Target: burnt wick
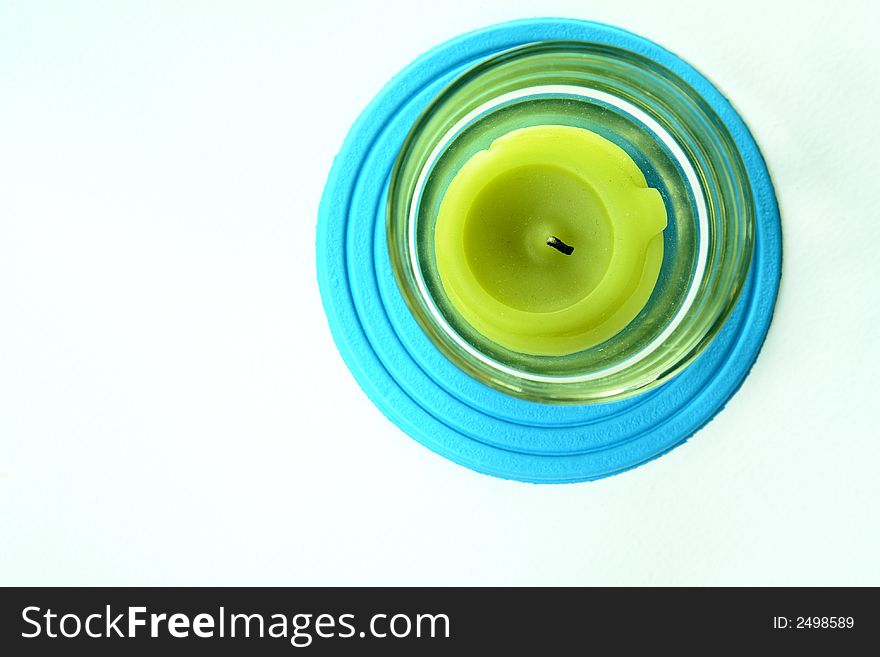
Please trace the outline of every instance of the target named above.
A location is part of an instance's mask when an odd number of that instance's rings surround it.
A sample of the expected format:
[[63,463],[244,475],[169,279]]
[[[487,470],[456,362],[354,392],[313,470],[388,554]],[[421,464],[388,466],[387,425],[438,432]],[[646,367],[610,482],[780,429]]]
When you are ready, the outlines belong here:
[[574,247],[568,245],[563,242],[558,238],[554,236],[550,236],[547,240],[547,245],[557,250],[565,255],[571,255],[574,249]]

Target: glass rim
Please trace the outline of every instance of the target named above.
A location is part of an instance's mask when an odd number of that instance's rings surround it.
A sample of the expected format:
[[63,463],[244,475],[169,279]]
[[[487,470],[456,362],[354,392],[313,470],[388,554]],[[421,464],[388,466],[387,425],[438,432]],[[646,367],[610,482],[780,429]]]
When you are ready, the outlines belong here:
[[[601,54],[638,61],[657,76],[669,76],[685,87],[691,87],[671,72],[634,52],[595,43],[572,41],[541,41],[505,50],[472,65],[441,90],[419,117],[406,139],[394,166],[387,204],[387,226],[392,267],[404,299],[431,340],[450,359],[475,378],[514,396],[554,403],[588,403],[626,397],[659,384],[681,370],[705,348],[729,316],[744,285],[751,259],[754,210],[747,176],[731,174],[747,201],[740,204],[745,211],[741,254],[721,254],[744,261],[732,282],[726,279],[728,298],[712,311],[716,315],[702,325],[701,330],[678,358],[662,367],[660,363],[634,383],[616,387],[613,378],[636,367],[657,352],[682,326],[704,289],[715,252],[710,246],[713,222],[726,221],[726,217],[711,216],[704,171],[692,161],[685,147],[650,111],[621,96],[587,84],[531,84],[500,93],[467,110],[435,139],[424,133],[452,95],[507,63],[553,50],[592,48]],[[417,233],[421,199],[436,163],[460,134],[483,117],[512,103],[545,95],[574,98],[608,104],[628,116],[671,153],[681,171],[695,207],[696,261],[687,292],[672,318],[646,346],[604,368],[571,374],[546,374],[525,370],[503,363],[475,347],[452,326],[437,305],[422,274]],[[403,185],[401,175],[414,176],[412,159],[416,144],[430,139],[428,153],[417,169],[415,180]],[[586,394],[573,390],[578,385],[607,380],[611,384]],[[533,385],[555,387],[537,394],[527,386]],[[512,380],[501,381],[485,374],[488,369]],[[402,243],[398,233],[400,220],[407,225]],[[727,138],[726,128],[710,123],[709,131],[723,129]],[[733,143],[728,149],[738,156],[738,151]],[[407,208],[404,214],[399,210],[401,202]],[[722,187],[719,194],[731,191]],[[700,95],[691,89],[699,101]]]

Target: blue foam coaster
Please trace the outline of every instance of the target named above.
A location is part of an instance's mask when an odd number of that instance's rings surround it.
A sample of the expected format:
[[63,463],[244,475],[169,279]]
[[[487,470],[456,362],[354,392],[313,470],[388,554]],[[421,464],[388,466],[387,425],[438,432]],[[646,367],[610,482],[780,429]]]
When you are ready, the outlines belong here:
[[[532,19],[501,24],[460,36],[425,54],[392,79],[355,122],[330,172],[319,210],[317,245],[318,280],[327,317],[337,346],[356,379],[378,408],[405,432],[438,454],[479,472],[520,481],[554,483],[585,481],[615,474],[644,463],[679,445],[718,413],[743,382],[759,352],[771,320],[781,273],[781,232],[778,209],[767,167],[748,129],[731,105],[709,81],[684,61],[650,41],[620,29],[591,22],[566,19]],[[390,172],[404,138],[422,110],[450,80],[475,63],[502,50],[542,40],[576,40],[597,42],[635,51],[671,69],[701,93],[726,124],[746,163],[757,210],[755,253],[747,283],[731,318],[703,354],[676,378],[654,390],[623,401],[596,405],[558,406],[520,400],[485,386],[458,369],[430,342],[405,305],[392,274],[386,238],[385,209]]]

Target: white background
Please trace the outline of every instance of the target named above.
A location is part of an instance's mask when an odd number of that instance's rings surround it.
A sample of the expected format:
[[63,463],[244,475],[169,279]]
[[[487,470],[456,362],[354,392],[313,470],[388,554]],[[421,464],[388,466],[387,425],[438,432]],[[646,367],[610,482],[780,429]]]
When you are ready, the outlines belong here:
[[[880,584],[880,432],[876,431],[880,268],[877,3],[868,2],[542,1],[130,3],[4,2],[0,6],[0,584]],[[783,211],[785,267],[776,316],[761,357],[745,385],[721,415],[687,444],[643,468],[591,484],[537,487],[478,475],[428,452],[388,422],[357,387],[333,345],[317,291],[314,251],[316,212],[325,177],[352,120],[390,77],[420,53],[456,34],[499,21],[537,15],[565,15],[613,23],[652,38],[695,64],[728,94],[753,129],[770,165]]]

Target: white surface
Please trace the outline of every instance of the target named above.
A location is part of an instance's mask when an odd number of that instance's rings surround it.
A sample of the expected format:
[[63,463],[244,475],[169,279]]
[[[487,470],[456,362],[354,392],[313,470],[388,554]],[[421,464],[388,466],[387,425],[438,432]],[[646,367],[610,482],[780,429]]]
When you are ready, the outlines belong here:
[[[4,2],[0,11],[0,584],[880,584],[880,440],[875,426],[880,260],[878,222],[878,12],[876,2],[768,3],[521,1],[417,3],[384,1],[380,3],[70,3]],[[643,468],[593,484],[540,487],[482,477],[433,455],[392,426],[361,393],[332,344],[317,292],[313,252],[317,203],[332,159],[353,119],[387,79],[422,51],[458,33],[502,20],[536,15],[568,15],[613,23],[649,36],[692,62],[728,93],[754,130],[771,167],[784,213],[785,271],[776,317],[761,357],[741,391],[718,418],[686,445]]]

